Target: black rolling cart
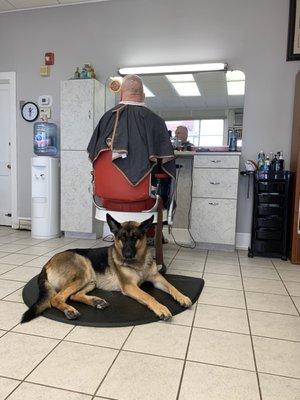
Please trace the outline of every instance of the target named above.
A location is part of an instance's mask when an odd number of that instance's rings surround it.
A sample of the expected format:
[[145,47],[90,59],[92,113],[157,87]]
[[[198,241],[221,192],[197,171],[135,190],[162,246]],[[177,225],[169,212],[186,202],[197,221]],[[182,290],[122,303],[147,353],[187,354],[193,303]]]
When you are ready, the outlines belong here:
[[277,257],[287,261],[289,238],[289,221],[291,182],[291,172],[287,171],[273,171],[267,172],[257,171],[254,176],[254,199],[251,244],[248,251],[248,257],[256,256]]

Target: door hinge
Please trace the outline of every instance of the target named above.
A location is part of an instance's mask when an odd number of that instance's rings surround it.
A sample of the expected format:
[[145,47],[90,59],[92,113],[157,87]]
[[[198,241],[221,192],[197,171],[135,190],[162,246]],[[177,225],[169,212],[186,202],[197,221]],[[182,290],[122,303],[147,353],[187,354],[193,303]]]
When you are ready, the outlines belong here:
[[10,213],[6,213],[5,216],[10,217],[13,215]]

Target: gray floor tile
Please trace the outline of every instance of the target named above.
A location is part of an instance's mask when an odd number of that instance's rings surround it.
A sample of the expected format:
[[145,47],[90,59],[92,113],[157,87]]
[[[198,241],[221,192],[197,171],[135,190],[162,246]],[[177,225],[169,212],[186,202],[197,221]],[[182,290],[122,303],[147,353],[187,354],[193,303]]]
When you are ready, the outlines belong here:
[[220,330],[249,334],[249,330],[247,317],[246,310],[202,304],[198,304],[194,324],[194,326],[199,327]]
[[21,288],[4,297],[3,299],[6,301],[9,301],[23,303],[23,296],[22,298],[23,287],[21,287]]
[[[17,325],[13,330],[15,332],[23,333],[54,338],[58,339],[62,339],[66,334],[72,330],[73,326],[69,324],[66,324],[59,322],[40,316],[29,323]],[[10,303],[13,304],[20,304],[18,303]],[[28,308],[25,306],[26,310]]]
[[[300,273],[299,269],[292,271],[288,271],[280,269],[278,269],[278,271],[280,275],[283,280],[283,281],[298,282],[299,284],[300,280]],[[2,263],[2,258],[1,261]]]
[[275,338],[290,340],[300,341],[300,317],[298,316],[269,313],[258,311],[253,311],[249,310],[249,316],[251,328],[251,331],[253,335],[265,336]]
[[248,335],[210,330],[199,328],[194,328],[193,331],[190,343],[188,355],[188,360],[201,362],[211,364],[226,366],[236,368],[251,370],[255,370],[250,336]]
[[188,276],[198,278],[202,278],[203,272],[201,271],[193,271],[187,270],[173,269],[171,266],[170,268],[169,266],[168,271],[169,274],[178,275]]
[[204,275],[205,285],[208,286],[221,288],[230,289],[243,290],[241,278],[240,276],[223,275],[219,274],[205,273]]
[[9,398],[9,400],[90,400],[91,396],[86,395],[77,393],[70,392],[53,388],[42,386],[35,384],[24,382],[17,388]]
[[5,399],[15,388],[19,383],[19,381],[11,379],[5,378],[0,377],[0,399]]
[[300,313],[300,296],[293,296],[292,298],[297,308],[299,313]]
[[134,328],[124,346],[124,350],[129,350],[139,352],[169,357],[184,358],[185,356],[190,334],[190,327],[159,323],[153,323],[151,324],[141,325]]
[[288,291],[291,296],[300,296],[300,282],[285,282],[286,287]]
[[20,322],[22,314],[27,310],[27,308],[24,304],[5,301],[0,301],[0,328],[3,329],[9,330],[10,329]]
[[24,283],[20,282],[5,280],[0,278],[0,299],[10,294],[16,290],[24,286]]
[[18,267],[18,266],[10,264],[0,264],[0,277],[1,279],[1,275],[2,275],[7,272],[13,269]]
[[247,305],[248,309],[263,311],[267,311],[276,313],[280,313],[293,315],[297,315],[297,311],[292,302],[289,296],[278,295],[261,293],[246,292]]
[[20,267],[14,269],[0,276],[3,281],[5,279],[18,281],[27,282],[35,276],[39,274],[40,273],[40,269],[35,267],[24,267],[20,266]]
[[290,377],[300,378],[300,343],[296,342],[291,342],[282,340],[257,337],[253,336],[253,341],[257,364],[257,368],[259,372],[263,372]]
[[170,265],[171,268],[174,269],[178,269],[183,270],[200,272],[203,271],[204,267],[204,260],[192,261],[187,260],[183,260],[175,258]]
[[20,254],[25,254],[39,256],[44,255],[44,254],[49,252],[49,248],[38,245],[34,245],[34,246],[27,247],[23,249],[18,251],[17,253]]
[[210,365],[201,364],[197,363],[187,362],[184,374],[179,400],[260,400],[256,376],[257,375],[253,372],[239,370]]
[[245,277],[254,278],[269,279],[280,280],[280,279],[275,269],[253,266],[248,266],[244,267],[240,267],[242,268],[242,272],[243,278]]
[[9,332],[7,334],[0,338],[0,357],[1,361],[0,366],[0,375],[18,379],[24,379],[27,374],[57,345],[58,341],[54,339],[43,338]]
[[288,294],[283,284],[280,280],[265,279],[244,277],[243,279],[244,287],[246,291],[260,292],[264,293],[277,294],[288,295]]
[[115,399],[130,400],[175,400],[183,366],[183,361],[161,357],[127,352],[122,351],[106,377],[96,395],[106,397],[110,397]]
[[199,303],[231,307],[241,308],[245,308],[245,304],[243,292],[234,290],[224,289],[218,288],[204,287],[203,291],[198,301]]
[[238,265],[223,264],[219,263],[219,264],[207,262],[205,266],[205,272],[208,273],[220,274],[227,275],[231,275],[240,277],[240,269]]
[[1,263],[3,263],[19,265],[25,264],[25,263],[30,261],[37,256],[21,254],[14,253],[12,253],[1,258]]
[[80,344],[67,342],[62,342],[30,375],[26,380],[33,382],[86,393],[93,394],[102,380],[117,354],[117,350]]
[[260,384],[263,400],[299,400],[300,396],[300,380],[281,377],[264,374],[259,374]]
[[95,345],[120,349],[133,327],[98,328],[78,326],[67,336],[66,340]]

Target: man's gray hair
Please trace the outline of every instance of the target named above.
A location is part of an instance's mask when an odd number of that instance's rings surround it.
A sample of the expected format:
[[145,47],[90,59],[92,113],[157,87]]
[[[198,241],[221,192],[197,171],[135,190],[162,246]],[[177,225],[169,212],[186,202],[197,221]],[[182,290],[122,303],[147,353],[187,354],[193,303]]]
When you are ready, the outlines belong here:
[[144,92],[142,79],[137,75],[127,75],[123,78],[122,85],[122,90],[127,93],[133,95],[143,95]]

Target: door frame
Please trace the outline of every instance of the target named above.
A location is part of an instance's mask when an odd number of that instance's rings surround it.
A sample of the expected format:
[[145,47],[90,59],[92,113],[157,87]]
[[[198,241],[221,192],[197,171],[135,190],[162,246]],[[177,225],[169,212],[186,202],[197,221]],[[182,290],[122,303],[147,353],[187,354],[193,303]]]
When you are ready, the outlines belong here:
[[17,166],[17,128],[16,124],[17,116],[17,111],[16,84],[16,72],[0,72],[0,81],[5,80],[9,84],[10,102],[10,133],[11,145],[10,147],[11,155],[11,211],[12,215],[11,220],[11,226],[15,229],[19,228],[17,201]]

